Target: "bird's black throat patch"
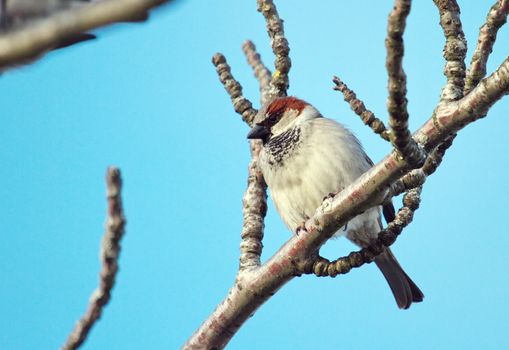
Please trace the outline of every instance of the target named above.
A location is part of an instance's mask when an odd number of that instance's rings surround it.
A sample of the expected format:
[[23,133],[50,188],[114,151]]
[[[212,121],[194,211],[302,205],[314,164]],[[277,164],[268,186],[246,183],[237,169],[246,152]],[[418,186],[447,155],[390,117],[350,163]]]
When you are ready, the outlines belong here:
[[279,135],[271,137],[265,145],[265,147],[268,152],[272,157],[269,163],[276,163],[281,166],[282,164],[289,154],[290,154],[299,146],[300,142],[301,131],[300,127],[294,127],[284,132]]

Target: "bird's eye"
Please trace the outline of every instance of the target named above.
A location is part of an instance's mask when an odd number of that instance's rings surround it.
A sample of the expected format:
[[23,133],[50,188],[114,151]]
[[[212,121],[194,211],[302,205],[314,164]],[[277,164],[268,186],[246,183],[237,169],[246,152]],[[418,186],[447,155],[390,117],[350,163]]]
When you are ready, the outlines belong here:
[[268,119],[269,123],[271,124],[275,124],[277,121],[277,116],[273,114],[269,116]]

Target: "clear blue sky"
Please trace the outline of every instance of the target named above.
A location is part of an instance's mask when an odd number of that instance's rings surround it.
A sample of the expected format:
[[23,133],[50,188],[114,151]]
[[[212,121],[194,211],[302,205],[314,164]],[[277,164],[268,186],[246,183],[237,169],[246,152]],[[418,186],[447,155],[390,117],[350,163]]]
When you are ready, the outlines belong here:
[[[51,54],[38,63],[1,75],[2,127],[0,131],[0,239],[0,349],[57,349],[85,309],[91,292],[97,284],[99,245],[103,231],[105,205],[104,174],[107,166],[114,163],[122,168],[125,185],[124,200],[128,223],[120,263],[120,271],[111,302],[82,349],[177,349],[223,298],[234,279],[237,268],[242,199],[249,157],[246,136],[248,129],[236,115],[209,59],[218,50],[226,55],[247,96],[257,103],[257,86],[239,48],[245,39],[253,38],[268,65],[273,61],[262,16],[256,12],[256,1],[220,1],[183,1],[153,14],[149,24],[125,25],[98,31],[99,40]],[[336,279],[320,279],[308,276],[293,280],[251,318],[231,342],[229,349],[475,349],[501,349],[509,347],[509,283],[507,277],[509,240],[507,220],[508,100],[500,102],[487,117],[462,131],[436,175],[429,179],[422,196],[422,205],[413,222],[393,248],[403,266],[425,293],[425,301],[406,311],[398,310],[382,275],[371,265]],[[391,149],[362,125],[332,88],[331,76],[339,75],[379,117],[385,118],[386,83],[384,43],[387,16],[393,1],[326,1],[311,5],[307,2],[278,1],[290,43],[293,64],[290,93],[308,100],[327,115],[348,125],[359,137],[374,160],[380,159]],[[444,40],[432,1],[416,1],[407,25],[405,67],[407,72],[412,129],[419,127],[430,116],[444,82],[442,51]],[[492,1],[462,1],[463,21],[471,55],[479,28]],[[271,206],[266,227],[264,258],[269,257],[290,235]],[[489,64],[491,72],[508,54],[509,31],[504,27]],[[333,258],[354,249],[345,239],[329,242],[324,253]]]

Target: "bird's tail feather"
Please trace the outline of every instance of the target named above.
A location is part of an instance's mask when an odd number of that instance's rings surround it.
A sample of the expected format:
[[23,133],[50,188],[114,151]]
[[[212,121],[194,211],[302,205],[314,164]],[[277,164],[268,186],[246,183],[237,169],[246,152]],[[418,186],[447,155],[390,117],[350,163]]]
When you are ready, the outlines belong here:
[[421,302],[424,297],[423,293],[404,271],[388,247],[386,250],[375,258],[375,262],[377,266],[382,272],[390,287],[397,303],[398,307],[402,309],[408,309],[413,302]]

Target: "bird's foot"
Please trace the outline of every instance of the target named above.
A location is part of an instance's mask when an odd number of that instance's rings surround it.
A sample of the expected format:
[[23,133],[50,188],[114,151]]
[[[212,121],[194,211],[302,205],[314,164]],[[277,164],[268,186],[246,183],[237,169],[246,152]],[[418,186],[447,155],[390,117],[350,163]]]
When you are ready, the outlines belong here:
[[332,198],[334,197],[336,193],[331,192],[326,196],[324,197],[322,201],[326,201],[324,200]]
[[[298,236],[299,235],[301,231],[303,231],[307,233],[308,232],[305,226],[306,221],[302,221],[302,223],[296,228],[295,233]],[[310,217],[306,217],[306,220],[310,219],[308,218]]]

